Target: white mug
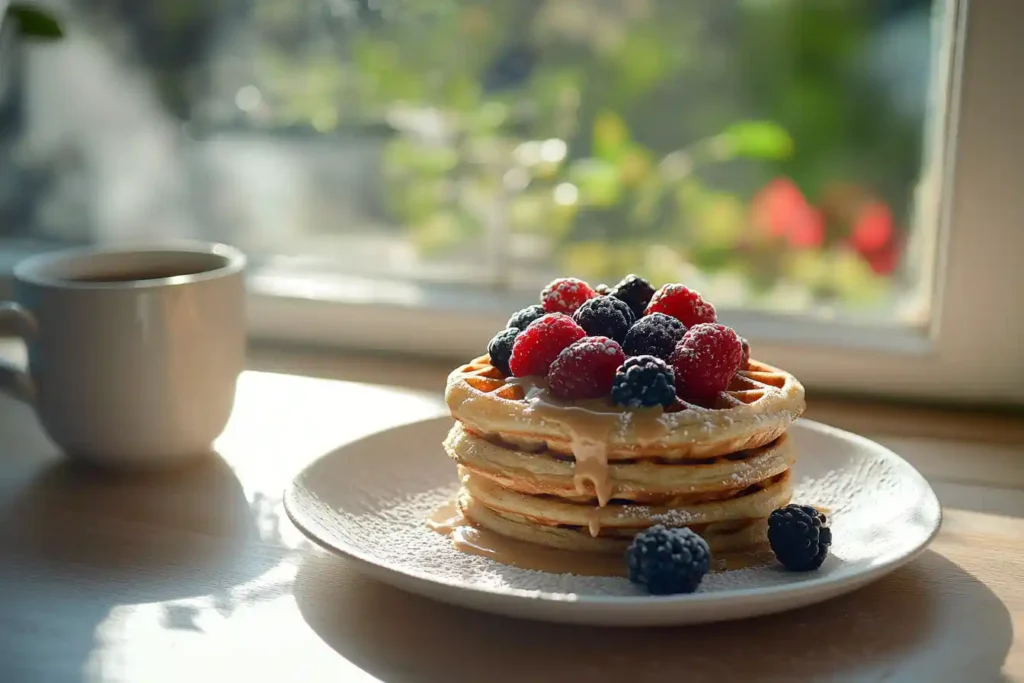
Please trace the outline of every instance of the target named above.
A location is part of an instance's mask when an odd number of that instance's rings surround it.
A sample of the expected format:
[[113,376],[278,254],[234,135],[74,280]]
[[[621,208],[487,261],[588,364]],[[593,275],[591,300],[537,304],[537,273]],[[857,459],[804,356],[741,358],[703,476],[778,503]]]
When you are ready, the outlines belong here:
[[242,252],[224,245],[191,243],[184,245],[129,248],[84,248],[44,254],[20,262],[15,268],[15,301],[0,303],[0,332],[17,334],[27,343],[28,365],[23,369],[0,363],[0,389],[32,405],[46,433],[67,455],[103,465],[138,468],[172,465],[208,452],[225,427],[234,404],[237,380],[244,367],[246,348],[244,272],[246,260]]

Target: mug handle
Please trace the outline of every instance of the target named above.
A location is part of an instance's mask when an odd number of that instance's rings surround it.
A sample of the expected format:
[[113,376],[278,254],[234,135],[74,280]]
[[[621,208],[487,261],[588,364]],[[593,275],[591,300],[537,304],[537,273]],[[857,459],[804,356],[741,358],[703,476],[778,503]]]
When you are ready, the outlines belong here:
[[[34,403],[36,392],[35,384],[27,370],[16,366],[6,361],[0,360],[0,390],[9,395],[30,405]],[[0,333],[14,334],[24,340],[32,339],[37,332],[38,326],[35,317],[26,309],[14,302],[0,302]]]

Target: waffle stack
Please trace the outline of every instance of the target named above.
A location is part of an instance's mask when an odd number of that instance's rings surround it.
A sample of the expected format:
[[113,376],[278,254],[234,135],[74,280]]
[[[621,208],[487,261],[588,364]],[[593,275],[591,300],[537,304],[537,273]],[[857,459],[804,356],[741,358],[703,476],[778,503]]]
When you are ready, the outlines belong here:
[[709,408],[680,401],[670,409],[624,409],[605,399],[565,402],[553,398],[540,377],[508,378],[484,356],[454,370],[447,380],[446,401],[455,422],[443,445],[460,473],[459,510],[471,524],[515,539],[567,550],[621,554],[637,532],[654,524],[688,527],[704,537],[714,555],[760,551],[766,544],[766,520],[771,511],[788,504],[791,494],[790,470],[795,458],[785,430],[804,410],[804,389],[791,374],[751,359]]

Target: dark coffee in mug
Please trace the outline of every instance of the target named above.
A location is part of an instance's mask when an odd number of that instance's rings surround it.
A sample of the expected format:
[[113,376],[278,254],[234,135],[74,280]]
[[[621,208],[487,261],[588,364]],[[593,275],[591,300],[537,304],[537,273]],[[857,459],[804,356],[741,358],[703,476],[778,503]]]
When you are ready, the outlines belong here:
[[[51,276],[72,286],[77,283],[86,287],[95,286],[124,286],[131,287],[133,283],[145,284],[173,278],[185,278],[210,273],[224,267],[224,260],[218,254],[167,250],[163,251],[142,250],[131,252],[99,251],[91,259],[75,259],[68,262],[63,267],[55,269]],[[177,280],[168,284],[177,284]]]
[[193,275],[203,273],[207,269],[185,268],[171,268],[124,271],[120,272],[115,271],[69,277],[68,280],[73,282],[94,283],[109,283],[143,281],[163,279],[179,276]]

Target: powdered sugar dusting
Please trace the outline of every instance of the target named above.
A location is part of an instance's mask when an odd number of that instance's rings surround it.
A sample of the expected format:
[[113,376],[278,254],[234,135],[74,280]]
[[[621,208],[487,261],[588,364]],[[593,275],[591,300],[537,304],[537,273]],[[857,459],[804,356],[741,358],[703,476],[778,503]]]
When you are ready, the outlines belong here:
[[[456,473],[439,445],[451,424],[442,420],[417,424],[377,435],[316,462],[300,476],[288,497],[288,509],[299,525],[323,544],[361,557],[374,565],[437,582],[481,590],[575,602],[598,596],[636,597],[644,594],[625,579],[552,574],[509,567],[483,557],[457,552],[448,538],[428,529],[424,520],[457,490]],[[911,553],[927,541],[938,522],[939,509],[930,488],[910,466],[881,447],[822,427],[808,428],[798,422],[790,432],[801,458],[795,469],[796,501],[825,508],[833,526],[833,553],[819,572],[797,575],[772,566],[709,574],[701,585],[699,593],[726,593],[742,589],[764,589],[830,577],[840,580]],[[661,521],[684,526],[687,521],[668,512]]]
[[687,327],[706,322],[716,322],[716,312],[714,307],[711,303],[704,300],[700,293],[680,284],[666,284],[655,292],[647,308],[647,312],[662,312],[677,318]]
[[676,509],[661,513],[650,515],[652,521],[674,527],[685,526],[689,524],[693,521],[693,517],[691,513],[683,510]]
[[561,278],[553,281],[541,291],[541,303],[544,309],[549,312],[559,312],[571,314],[580,307],[582,303],[597,295],[586,282],[575,278]]

